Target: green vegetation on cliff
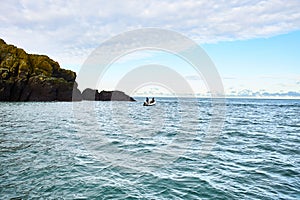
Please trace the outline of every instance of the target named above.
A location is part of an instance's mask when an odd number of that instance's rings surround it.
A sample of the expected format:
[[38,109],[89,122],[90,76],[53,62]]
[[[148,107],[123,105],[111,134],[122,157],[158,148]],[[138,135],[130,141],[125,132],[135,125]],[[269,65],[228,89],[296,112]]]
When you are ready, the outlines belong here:
[[[15,47],[14,45],[9,45],[4,42],[4,40],[0,39],[0,101],[71,101],[73,96],[73,100],[81,100],[81,96],[80,92],[77,88],[77,84],[75,83],[76,73],[70,70],[61,69],[58,62],[54,61],[47,56],[43,55],[27,54],[23,49]],[[73,87],[74,89],[74,95],[73,95]]]

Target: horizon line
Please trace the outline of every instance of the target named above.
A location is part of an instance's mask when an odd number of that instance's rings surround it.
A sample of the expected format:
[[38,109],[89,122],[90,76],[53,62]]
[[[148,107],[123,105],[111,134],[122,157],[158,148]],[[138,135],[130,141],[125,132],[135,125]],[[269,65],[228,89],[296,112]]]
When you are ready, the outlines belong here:
[[165,96],[159,95],[150,95],[146,96],[142,95],[134,95],[131,97],[136,98],[144,98],[148,97],[163,98],[186,98],[195,99],[199,98],[206,99],[253,99],[270,100],[300,100],[300,97],[296,97],[290,96],[285,97],[267,96],[263,97],[247,96],[249,97],[243,96],[231,96],[217,97],[199,96],[179,96],[163,95]]

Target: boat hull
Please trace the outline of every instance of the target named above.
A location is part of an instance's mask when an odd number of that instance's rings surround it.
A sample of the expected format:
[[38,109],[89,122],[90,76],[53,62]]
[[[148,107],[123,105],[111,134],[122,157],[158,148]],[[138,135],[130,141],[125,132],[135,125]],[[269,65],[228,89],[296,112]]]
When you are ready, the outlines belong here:
[[157,102],[149,103],[144,102],[143,106],[154,106],[156,103]]

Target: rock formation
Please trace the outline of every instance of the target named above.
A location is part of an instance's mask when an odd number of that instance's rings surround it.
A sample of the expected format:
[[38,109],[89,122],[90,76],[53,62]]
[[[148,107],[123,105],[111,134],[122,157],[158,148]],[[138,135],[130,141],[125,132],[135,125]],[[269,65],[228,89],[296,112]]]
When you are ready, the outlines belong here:
[[99,93],[98,90],[95,90],[88,88],[82,92],[82,96],[83,100],[100,101],[135,101],[133,98],[125,94],[124,92],[120,91],[104,91],[104,90]]
[[[75,80],[76,76],[75,72],[74,72],[60,68],[59,64],[48,57],[44,55],[39,55],[27,54],[24,50],[11,45],[6,44],[1,38],[0,41],[0,101],[69,101],[76,100],[81,100],[81,94],[77,87]],[[73,93],[73,87],[74,89],[74,96]]]
[[76,73],[70,70],[67,70],[60,68],[59,64],[48,57],[49,56],[41,55],[27,54],[23,49],[15,47],[16,46],[6,44],[5,41],[0,38],[0,101],[77,101],[81,101],[83,96],[85,100],[108,101],[135,101],[133,98],[120,91],[101,91],[100,93],[96,90],[88,89],[84,90],[83,95],[77,88],[77,84],[75,81],[76,77]]

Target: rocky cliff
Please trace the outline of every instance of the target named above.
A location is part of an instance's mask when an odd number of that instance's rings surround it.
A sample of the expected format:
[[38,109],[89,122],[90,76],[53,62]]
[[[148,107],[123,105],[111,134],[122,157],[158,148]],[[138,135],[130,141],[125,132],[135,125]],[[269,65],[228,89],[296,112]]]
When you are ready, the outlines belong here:
[[75,81],[76,77],[76,73],[70,70],[67,70],[60,68],[59,64],[48,57],[49,56],[41,55],[27,54],[23,49],[15,47],[16,46],[6,44],[5,41],[0,38],[0,101],[77,101],[85,100],[108,101],[135,101],[133,98],[120,91],[101,91],[100,93],[96,90],[88,89],[84,90],[83,95],[77,88],[77,84]]
[[125,94],[124,92],[120,91],[101,91],[99,94],[98,90],[95,90],[88,88],[82,92],[82,96],[83,100],[100,101],[135,101],[133,98]]
[[[65,101],[80,100],[82,99],[80,91],[77,89],[77,85],[75,81],[76,75],[73,71],[60,68],[59,64],[48,57],[44,55],[39,55],[27,54],[24,50],[11,45],[6,44],[4,40],[0,39],[0,101]],[[74,96],[73,93],[73,87],[74,89]]]

